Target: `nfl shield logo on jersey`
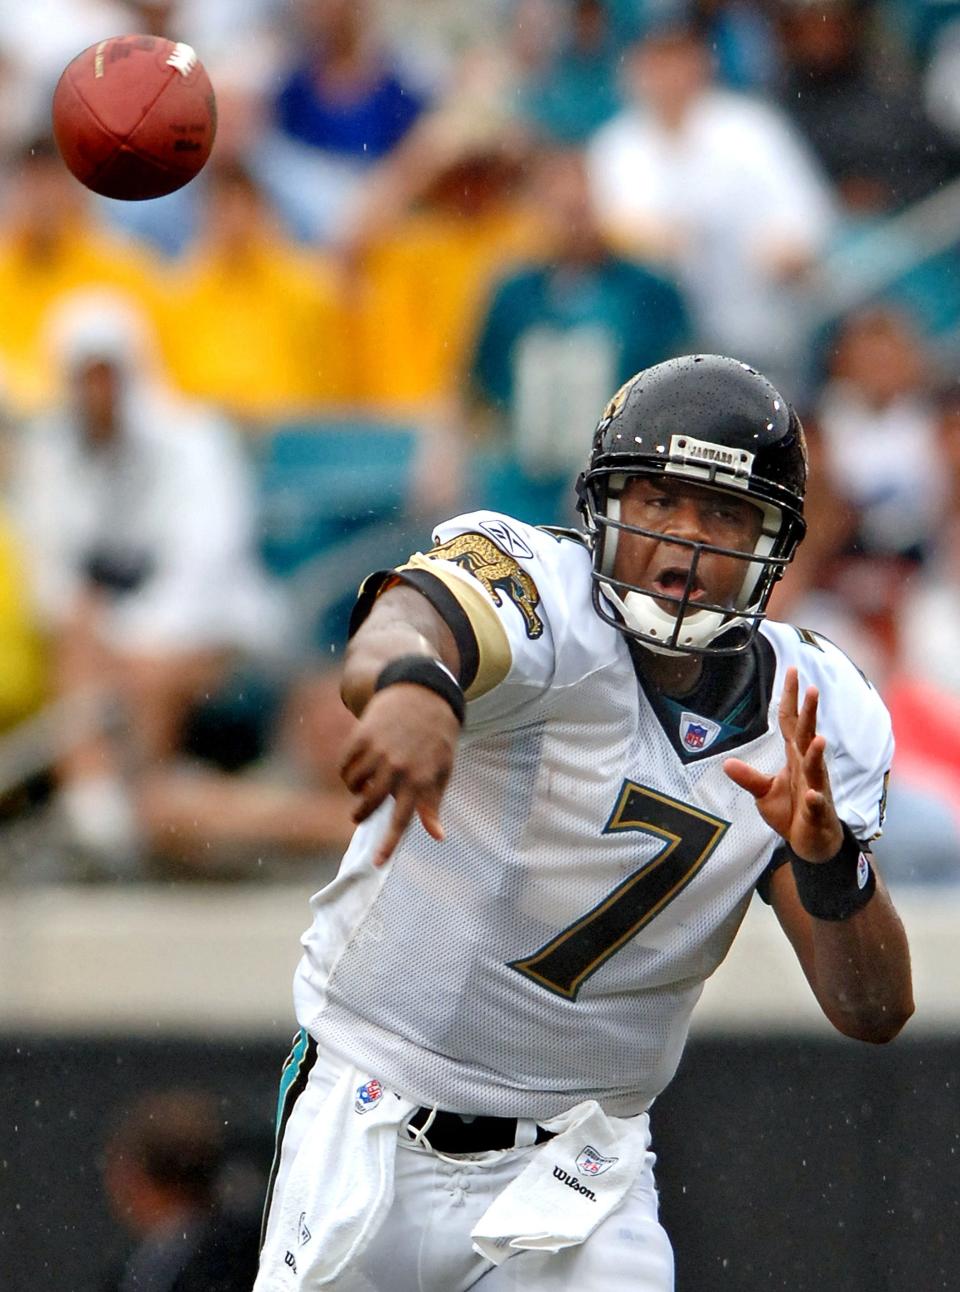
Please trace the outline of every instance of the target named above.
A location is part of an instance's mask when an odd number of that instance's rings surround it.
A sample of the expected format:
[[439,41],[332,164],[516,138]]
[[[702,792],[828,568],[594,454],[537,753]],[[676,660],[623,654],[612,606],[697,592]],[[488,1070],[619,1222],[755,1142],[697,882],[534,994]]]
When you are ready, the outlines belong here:
[[595,1177],[603,1173],[620,1159],[613,1157],[607,1158],[598,1153],[596,1149],[587,1144],[576,1158],[576,1167],[580,1173],[591,1177]]
[[355,1111],[362,1114],[368,1111],[379,1103],[383,1094],[383,1089],[380,1082],[376,1079],[371,1079],[357,1089],[355,1101]]
[[715,741],[721,730],[721,725],[711,720],[689,712],[685,711],[681,715],[680,726],[679,730],[681,742],[685,749],[695,752],[699,752],[708,748]]

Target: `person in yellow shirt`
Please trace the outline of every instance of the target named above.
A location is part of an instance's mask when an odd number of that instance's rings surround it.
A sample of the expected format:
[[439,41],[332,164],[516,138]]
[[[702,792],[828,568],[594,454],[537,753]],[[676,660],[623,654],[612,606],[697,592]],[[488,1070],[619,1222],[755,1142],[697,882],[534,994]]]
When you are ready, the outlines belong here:
[[[28,590],[28,581],[20,539],[7,515],[0,510],[0,733],[5,732],[27,717],[38,708],[45,694],[47,679],[46,660],[37,623],[34,618]],[[0,795],[5,787],[0,786]]]
[[257,182],[239,162],[215,164],[209,175],[203,232],[194,251],[171,281],[162,329],[162,346],[172,378],[184,393],[217,405],[255,428],[276,419],[326,413],[347,401],[344,320],[336,273],[319,254],[303,249],[285,236]]
[[84,188],[68,173],[52,141],[44,136],[25,145],[13,161],[8,178],[6,218],[0,232],[0,361],[4,369],[6,397],[14,414],[31,415],[49,406],[57,396],[54,366],[50,362],[45,342],[51,313],[64,298],[81,288],[105,287],[127,295],[153,319],[158,311],[158,270],[149,254],[131,241],[109,232],[93,218]]
[[455,103],[423,120],[397,149],[372,182],[358,215],[349,251],[358,268],[355,285],[355,349],[359,400],[385,416],[418,416],[455,396],[492,283],[515,261],[529,255],[542,240],[541,221],[522,195],[527,142],[516,128]]

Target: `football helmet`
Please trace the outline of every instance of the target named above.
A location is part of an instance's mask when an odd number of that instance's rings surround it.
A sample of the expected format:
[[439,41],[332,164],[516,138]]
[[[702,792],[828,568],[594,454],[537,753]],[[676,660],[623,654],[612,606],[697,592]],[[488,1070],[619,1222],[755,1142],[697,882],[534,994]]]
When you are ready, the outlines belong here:
[[[735,654],[749,646],[774,586],[792,558],[806,528],[802,513],[808,463],[803,429],[795,411],[764,376],[744,362],[717,355],[690,355],[665,362],[638,373],[611,398],[596,429],[589,465],[578,481],[579,509],[585,520],[593,551],[593,602],[600,617],[659,653]],[[747,500],[760,510],[762,527],[752,552],[736,551],[625,524],[620,516],[620,499],[627,480],[637,475],[673,477]],[[687,575],[684,589],[674,596],[637,586],[613,576],[618,537],[623,530],[675,545]],[[704,551],[743,561],[743,580],[731,606],[691,600],[699,562]]]

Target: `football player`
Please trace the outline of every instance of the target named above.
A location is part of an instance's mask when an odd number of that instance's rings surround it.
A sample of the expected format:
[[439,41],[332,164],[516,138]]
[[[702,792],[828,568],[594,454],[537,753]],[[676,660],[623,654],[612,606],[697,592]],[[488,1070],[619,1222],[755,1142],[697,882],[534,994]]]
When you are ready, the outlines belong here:
[[357,796],[357,830],[337,878],[316,896],[294,992],[301,1033],[282,1079],[278,1149],[257,1291],[324,1287],[433,1292],[574,1287],[664,1292],[674,1286],[671,1246],[658,1220],[647,1109],[675,1072],[701,985],[725,957],[755,890],[772,906],[828,1019],[845,1035],[876,1043],[893,1039],[913,1011],[907,940],[868,848],[880,830],[892,744],[889,716],[874,688],[834,645],[810,632],[763,619],[767,600],[802,539],[806,460],[803,432],[794,410],[759,372],[728,357],[695,355],[639,372],[607,405],[579,489],[583,532],[542,529],[482,510],[439,525],[429,550],[366,580],[354,614],[342,695],[359,720],[343,756],[343,780]]

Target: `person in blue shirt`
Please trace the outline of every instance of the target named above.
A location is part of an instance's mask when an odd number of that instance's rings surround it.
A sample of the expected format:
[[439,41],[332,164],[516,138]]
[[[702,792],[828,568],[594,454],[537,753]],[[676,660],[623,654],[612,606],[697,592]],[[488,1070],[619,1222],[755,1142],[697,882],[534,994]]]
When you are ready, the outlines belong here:
[[327,0],[306,7],[303,55],[289,70],[274,101],[277,127],[290,138],[311,147],[371,164],[389,153],[427,106],[427,94],[406,75],[376,34],[376,24],[368,3]]

